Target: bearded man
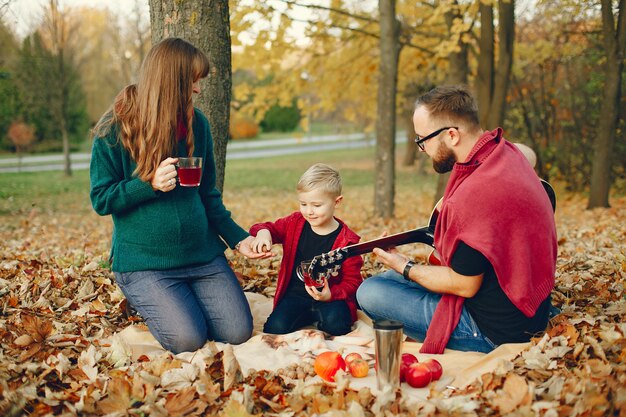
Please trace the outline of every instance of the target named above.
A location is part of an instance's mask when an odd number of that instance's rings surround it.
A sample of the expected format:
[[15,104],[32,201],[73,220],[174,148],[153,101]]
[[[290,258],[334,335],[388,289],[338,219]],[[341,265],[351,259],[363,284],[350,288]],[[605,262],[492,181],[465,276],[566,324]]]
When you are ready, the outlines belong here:
[[546,329],[549,316],[556,264],[557,248],[556,228],[551,202],[528,160],[517,146],[504,139],[502,128],[484,132],[480,127],[476,101],[466,88],[457,86],[441,86],[430,91],[417,99],[413,119],[417,146],[432,159],[434,170],[439,173],[452,172],[441,203],[434,236],[440,265],[417,264],[396,250],[374,249],[377,259],[390,270],[365,280],[358,289],[357,299],[361,309],[374,320],[391,319],[401,321],[408,336],[423,343],[422,353],[442,353],[445,348],[466,351],[489,352],[502,343],[528,342],[533,335]]

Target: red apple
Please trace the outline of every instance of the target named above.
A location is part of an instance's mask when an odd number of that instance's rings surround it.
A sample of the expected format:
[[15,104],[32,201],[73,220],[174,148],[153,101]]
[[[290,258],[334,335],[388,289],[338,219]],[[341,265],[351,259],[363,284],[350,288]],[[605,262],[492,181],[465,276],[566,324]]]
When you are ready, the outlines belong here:
[[365,359],[359,358],[355,358],[349,363],[348,368],[351,375],[358,378],[364,377],[368,375],[369,371],[369,365]]
[[409,367],[405,372],[405,377],[406,381],[411,387],[418,388],[422,388],[426,386],[431,382],[432,378],[432,374],[429,367],[423,363],[413,363]]
[[346,365],[348,365],[355,359],[362,359],[362,356],[357,352],[352,352],[345,356],[344,360],[345,360]]
[[428,359],[427,361],[423,362],[421,362],[428,366],[431,371],[432,375],[432,380],[438,380],[441,378],[443,371],[442,365],[436,360],[434,359]]
[[400,381],[403,382],[405,381],[405,375],[404,375],[406,371],[411,364],[419,362],[418,361],[418,360],[413,354],[407,353],[403,353],[401,357],[400,370]]
[[317,356],[314,363],[314,372],[324,380],[334,382],[335,375],[340,368],[345,371],[346,367],[345,361],[338,352],[330,351],[326,351]]
[[412,354],[408,353],[403,353],[401,357],[401,362],[404,363],[411,364],[417,362],[418,362],[418,360],[416,356]]

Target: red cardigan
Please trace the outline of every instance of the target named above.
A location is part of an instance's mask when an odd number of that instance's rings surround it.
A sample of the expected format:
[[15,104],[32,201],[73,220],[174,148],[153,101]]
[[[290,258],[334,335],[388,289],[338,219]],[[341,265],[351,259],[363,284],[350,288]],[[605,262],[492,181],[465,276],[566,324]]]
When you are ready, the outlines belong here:
[[[547,298],[554,286],[557,251],[556,228],[551,204],[537,176],[523,155],[514,145],[502,138],[502,130],[498,128],[482,135],[468,156],[467,162],[455,164],[446,188],[440,214],[435,228],[435,245],[441,256],[442,264],[448,267],[458,244],[462,241],[483,254],[492,265],[501,288],[513,304],[528,317],[532,317],[541,303]],[[438,304],[429,327],[421,353],[442,353],[460,318],[464,298],[445,293]]]
[[[306,220],[299,211],[273,222],[257,223],[250,228],[250,234],[255,236],[260,229],[268,229],[271,233],[273,244],[283,244],[283,256],[279,272],[274,302],[274,308],[287,290],[294,268],[294,264],[298,243]],[[348,259],[343,263],[338,275],[334,277],[329,277],[329,286],[331,293],[331,300],[345,300],[350,310],[353,321],[356,321],[356,292],[358,287],[362,282],[360,271],[364,261],[359,255]],[[336,218],[338,222],[342,224],[342,228],[333,245],[332,250],[360,242],[360,237],[355,233],[342,221]]]

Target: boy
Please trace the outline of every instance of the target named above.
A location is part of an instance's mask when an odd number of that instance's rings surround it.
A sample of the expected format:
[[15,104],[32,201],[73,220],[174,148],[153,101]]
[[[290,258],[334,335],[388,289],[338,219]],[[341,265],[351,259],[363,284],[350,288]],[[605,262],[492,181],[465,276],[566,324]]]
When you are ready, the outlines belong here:
[[318,163],[309,168],[301,177],[296,188],[299,200],[300,210],[273,222],[259,223],[251,227],[250,234],[255,237],[252,243],[252,249],[258,253],[269,251],[273,243],[283,244],[283,257],[279,272],[273,310],[264,326],[264,333],[285,334],[315,323],[318,329],[333,335],[342,335],[349,332],[356,318],[356,291],[362,281],[360,272],[363,262],[360,256],[350,258],[345,261],[337,276],[328,276],[323,287],[319,290],[304,284],[296,275],[296,267],[302,262],[334,249],[357,243],[361,238],[344,223],[333,216],[334,212],[342,200],[342,183],[338,171],[327,165]]

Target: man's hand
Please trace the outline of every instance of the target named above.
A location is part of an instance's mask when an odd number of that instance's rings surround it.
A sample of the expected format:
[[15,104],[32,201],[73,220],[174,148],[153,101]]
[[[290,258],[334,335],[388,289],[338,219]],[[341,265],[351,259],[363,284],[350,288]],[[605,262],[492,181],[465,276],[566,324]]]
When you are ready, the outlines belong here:
[[250,235],[246,239],[242,240],[239,244],[238,250],[241,254],[250,259],[263,259],[275,256],[272,252],[263,250],[257,253],[252,247],[252,242],[256,239]]
[[394,248],[387,251],[383,250],[379,248],[375,248],[373,252],[376,256],[378,261],[387,267],[394,270],[399,273],[402,274],[405,267],[410,258],[400,253]]

